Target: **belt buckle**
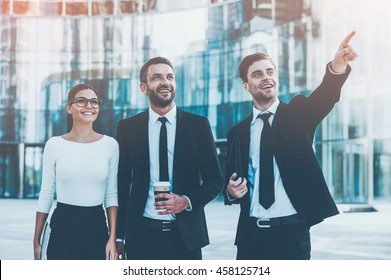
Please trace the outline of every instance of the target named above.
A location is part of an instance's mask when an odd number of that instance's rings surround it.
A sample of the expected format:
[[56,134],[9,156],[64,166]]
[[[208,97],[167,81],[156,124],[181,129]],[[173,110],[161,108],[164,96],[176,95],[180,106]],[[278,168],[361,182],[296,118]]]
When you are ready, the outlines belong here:
[[163,221],[162,224],[162,231],[164,232],[171,231],[172,229],[170,225],[171,225],[171,221]]
[[261,222],[268,222],[271,220],[268,218],[259,218],[256,223],[259,228],[269,228],[271,227],[270,224],[261,224]]

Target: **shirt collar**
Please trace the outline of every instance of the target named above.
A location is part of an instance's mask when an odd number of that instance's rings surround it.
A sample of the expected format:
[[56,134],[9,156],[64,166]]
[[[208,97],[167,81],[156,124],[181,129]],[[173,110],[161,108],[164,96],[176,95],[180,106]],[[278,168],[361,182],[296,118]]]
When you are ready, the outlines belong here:
[[266,110],[264,111],[262,111],[258,109],[254,106],[253,107],[253,113],[252,120],[251,124],[253,124],[257,118],[259,114],[272,113],[270,114],[275,115],[276,112],[279,104],[280,104],[280,100],[277,98],[275,102]]
[[[174,105],[172,109],[163,116],[167,118],[167,119],[170,124],[173,124],[174,120],[175,121],[177,113],[177,108],[175,102]],[[151,107],[149,107],[149,118],[153,125],[154,124],[157,122],[160,117],[164,117],[162,116],[161,116],[151,109]]]

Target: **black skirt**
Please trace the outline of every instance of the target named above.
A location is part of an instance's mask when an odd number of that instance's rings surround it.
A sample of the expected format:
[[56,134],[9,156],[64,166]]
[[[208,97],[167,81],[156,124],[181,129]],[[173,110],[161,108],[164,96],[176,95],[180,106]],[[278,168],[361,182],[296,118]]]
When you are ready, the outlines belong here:
[[101,260],[105,259],[105,249],[108,238],[108,230],[106,222],[106,217],[102,205],[89,207],[75,206],[61,203],[57,203],[57,206],[53,213],[50,223],[51,231],[47,251],[47,260]]

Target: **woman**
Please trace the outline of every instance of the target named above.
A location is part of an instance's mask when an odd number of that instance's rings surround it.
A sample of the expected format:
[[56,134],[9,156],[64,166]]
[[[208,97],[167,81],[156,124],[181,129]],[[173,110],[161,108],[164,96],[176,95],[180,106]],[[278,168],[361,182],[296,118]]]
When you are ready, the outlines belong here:
[[[73,122],[71,131],[61,136],[53,137],[46,142],[43,158],[43,167],[41,191],[39,197],[34,236],[34,259],[40,259],[42,249],[40,241],[44,225],[53,202],[55,191],[57,196],[57,206],[53,213],[51,220],[51,233],[47,250],[47,259],[118,259],[115,241],[116,235],[116,222],[118,202],[117,193],[117,169],[119,153],[117,142],[111,137],[97,133],[93,129],[93,124],[99,113],[99,106],[101,102],[93,88],[84,84],[78,84],[69,91],[66,109],[69,117]],[[104,210],[102,206],[103,202],[106,208],[109,228],[109,235]]]

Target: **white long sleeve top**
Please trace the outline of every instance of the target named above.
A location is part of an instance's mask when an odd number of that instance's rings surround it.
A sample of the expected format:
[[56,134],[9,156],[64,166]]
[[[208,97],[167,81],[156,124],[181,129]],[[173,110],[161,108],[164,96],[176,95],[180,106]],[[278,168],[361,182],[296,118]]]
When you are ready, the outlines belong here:
[[119,155],[119,149],[118,144],[114,138],[105,135],[99,140],[92,143],[82,143],[66,140],[60,136],[56,136],[49,139],[46,144],[43,155],[43,160],[42,183],[38,203],[38,212],[49,213],[54,199],[55,191],[57,195],[57,201],[62,203],[79,206],[94,206],[102,204],[106,207],[114,206],[118,206],[117,185],[117,174]]

